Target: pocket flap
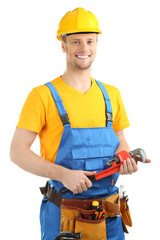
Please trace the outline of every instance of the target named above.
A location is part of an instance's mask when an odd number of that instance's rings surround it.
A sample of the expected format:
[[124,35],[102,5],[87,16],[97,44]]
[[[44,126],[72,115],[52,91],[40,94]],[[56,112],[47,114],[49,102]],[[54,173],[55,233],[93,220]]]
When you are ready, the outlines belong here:
[[86,147],[72,148],[72,155],[73,159],[78,159],[76,160],[80,159],[95,158],[107,157],[112,156],[114,155],[112,146],[108,145],[103,145],[105,146],[94,146]]

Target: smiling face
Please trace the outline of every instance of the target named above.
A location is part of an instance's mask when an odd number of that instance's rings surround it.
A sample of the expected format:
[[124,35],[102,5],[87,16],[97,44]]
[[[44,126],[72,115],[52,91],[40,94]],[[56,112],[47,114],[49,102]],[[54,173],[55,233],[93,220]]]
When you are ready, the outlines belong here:
[[66,42],[62,41],[62,48],[63,52],[66,52],[67,66],[78,70],[82,70],[89,69],[94,59],[96,54],[97,44],[97,34],[95,33],[88,33],[86,34],[73,34],[66,37]]

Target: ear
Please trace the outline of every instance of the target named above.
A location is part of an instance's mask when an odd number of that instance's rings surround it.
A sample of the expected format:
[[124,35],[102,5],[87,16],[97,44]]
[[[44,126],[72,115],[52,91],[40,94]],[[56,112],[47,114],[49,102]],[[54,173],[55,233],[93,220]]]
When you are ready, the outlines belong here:
[[61,47],[63,52],[65,53],[66,51],[66,43],[65,45],[64,41],[61,40]]

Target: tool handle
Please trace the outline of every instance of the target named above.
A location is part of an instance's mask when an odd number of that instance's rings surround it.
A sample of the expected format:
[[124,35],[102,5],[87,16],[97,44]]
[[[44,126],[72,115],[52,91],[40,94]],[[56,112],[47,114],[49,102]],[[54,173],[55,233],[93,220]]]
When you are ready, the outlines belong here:
[[57,193],[61,195],[67,194],[68,193],[72,191],[70,190],[65,187],[61,187],[58,191]]
[[78,232],[80,233],[66,232],[68,231],[64,232],[60,232],[56,237],[54,240],[66,239],[70,240],[68,239],[81,239],[82,237],[82,233]]
[[95,175],[90,175],[92,176],[87,176],[91,182],[95,182],[96,180]]
[[147,159],[145,151],[143,149],[139,148],[136,149],[129,152],[130,156],[134,158],[134,156],[136,156],[137,155],[141,157],[143,163],[147,162],[146,161],[146,157]]

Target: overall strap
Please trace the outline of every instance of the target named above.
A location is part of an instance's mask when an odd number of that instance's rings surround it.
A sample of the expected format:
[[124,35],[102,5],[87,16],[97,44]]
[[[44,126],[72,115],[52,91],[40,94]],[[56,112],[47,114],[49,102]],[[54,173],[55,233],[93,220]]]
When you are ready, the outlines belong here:
[[68,116],[68,115],[65,109],[61,98],[56,89],[51,82],[49,82],[45,84],[50,90],[53,98],[56,104],[60,117],[64,127],[68,126],[68,123],[70,126],[70,122]]
[[106,106],[106,126],[111,127],[112,127],[113,119],[112,112],[112,108],[110,99],[106,89],[102,83],[96,80],[97,83],[101,90],[103,94]]

